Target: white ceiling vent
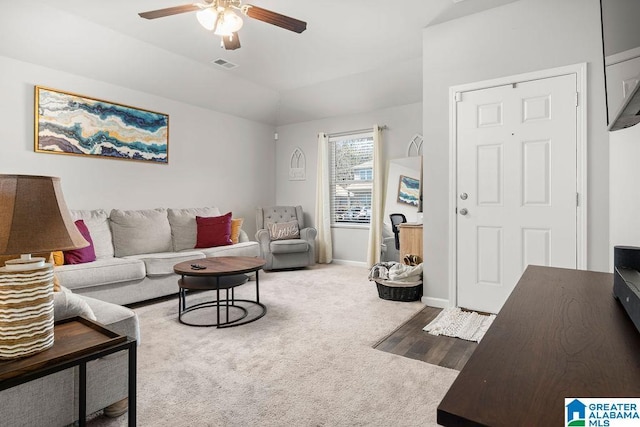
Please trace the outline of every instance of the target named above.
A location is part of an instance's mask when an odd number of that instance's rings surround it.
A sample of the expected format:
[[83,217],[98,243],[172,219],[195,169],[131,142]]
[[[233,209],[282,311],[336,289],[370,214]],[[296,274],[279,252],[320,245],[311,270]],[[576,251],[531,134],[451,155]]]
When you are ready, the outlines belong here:
[[227,69],[232,69],[238,67],[238,65],[225,60],[221,58],[217,58],[219,59],[212,60],[211,62],[216,65],[222,68]]

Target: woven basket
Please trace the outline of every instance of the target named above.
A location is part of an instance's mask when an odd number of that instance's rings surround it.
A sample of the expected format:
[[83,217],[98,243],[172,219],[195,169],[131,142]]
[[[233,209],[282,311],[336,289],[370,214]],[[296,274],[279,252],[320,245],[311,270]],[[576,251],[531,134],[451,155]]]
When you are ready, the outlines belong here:
[[379,297],[386,300],[401,301],[405,302],[416,301],[420,299],[422,295],[422,281],[413,286],[400,285],[384,281],[376,281]]

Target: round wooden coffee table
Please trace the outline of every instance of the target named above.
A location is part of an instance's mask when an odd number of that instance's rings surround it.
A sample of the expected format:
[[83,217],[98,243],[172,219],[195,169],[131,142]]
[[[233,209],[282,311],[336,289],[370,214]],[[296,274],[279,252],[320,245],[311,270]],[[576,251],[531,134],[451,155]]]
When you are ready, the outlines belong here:
[[[267,263],[263,258],[251,257],[228,256],[226,257],[213,257],[182,262],[174,266],[174,272],[182,277],[178,280],[179,290],[179,321],[190,326],[197,326],[222,328],[243,325],[257,320],[266,314],[267,309],[259,300],[259,270]],[[188,322],[183,320],[183,314],[207,307],[216,307],[217,316],[216,323],[201,324]],[[255,301],[235,298],[234,288],[249,281],[246,273],[255,272],[256,296]],[[187,290],[216,290],[216,300],[198,303],[187,307],[186,300]],[[248,308],[257,306],[258,310],[256,315],[249,316]],[[230,316],[231,309],[239,311],[241,316]],[[226,310],[226,319],[221,321],[221,308]],[[225,291],[226,297],[221,300],[220,290]],[[200,270],[197,266],[205,267]]]

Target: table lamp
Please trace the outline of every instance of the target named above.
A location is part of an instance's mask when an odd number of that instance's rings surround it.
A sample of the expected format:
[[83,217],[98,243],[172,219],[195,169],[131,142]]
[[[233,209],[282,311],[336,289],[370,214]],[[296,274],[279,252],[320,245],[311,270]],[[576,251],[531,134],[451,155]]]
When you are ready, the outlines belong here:
[[54,342],[53,265],[44,258],[32,257],[33,253],[75,249],[85,247],[89,244],[79,232],[64,201],[59,178],[54,177],[0,174],[0,255],[22,254],[18,258],[6,261],[5,266],[0,268],[0,359],[13,359],[28,356],[50,348]]

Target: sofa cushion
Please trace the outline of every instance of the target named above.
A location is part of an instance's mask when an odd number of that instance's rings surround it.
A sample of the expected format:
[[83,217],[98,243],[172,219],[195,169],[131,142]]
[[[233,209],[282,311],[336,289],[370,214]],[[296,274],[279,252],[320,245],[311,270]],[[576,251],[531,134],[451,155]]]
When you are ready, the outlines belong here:
[[97,259],[110,258],[114,256],[114,250],[111,231],[108,216],[106,211],[101,209],[95,210],[70,210],[74,221],[82,219],[87,227],[92,238],[95,252]]
[[173,266],[178,263],[195,259],[201,259],[205,257],[204,252],[191,250],[192,251],[172,252],[168,252],[148,254],[133,255],[125,257],[124,259],[140,260],[145,263],[146,276],[162,276],[174,273]]
[[246,242],[241,242],[234,245],[224,246],[218,246],[214,248],[203,248],[198,250],[205,254],[206,257],[223,256],[247,256],[256,257],[260,256],[260,244],[257,242],[248,241]]
[[171,236],[171,229],[169,223],[166,209],[162,208],[156,209],[144,210],[123,210],[115,209],[111,211],[110,217],[111,227],[113,235],[114,251],[116,257],[149,253],[166,252],[171,252],[173,247]]
[[196,216],[206,217],[219,216],[221,211],[216,207],[206,207],[202,208],[170,209],[167,212],[170,225],[174,251],[181,251],[187,249],[194,249],[197,239],[197,231]]
[[232,244],[231,237],[231,225],[232,213],[228,212],[227,214],[213,217],[196,217],[197,229],[197,240],[195,248],[205,248],[229,245]]
[[[83,220],[79,219],[74,222],[78,230],[89,244],[88,246],[82,248],[65,251],[63,252],[64,260],[64,264],[77,264],[95,261],[96,260],[96,256],[92,238],[88,229]],[[54,257],[54,266],[55,264],[55,255]]]
[[299,239],[293,239],[289,240],[277,240],[270,242],[270,249],[273,254],[284,253],[290,253],[307,252],[309,249],[309,244],[307,241]]
[[198,249],[207,257],[222,256],[241,256],[256,257],[260,256],[260,250],[258,242],[252,241],[245,241],[247,242],[242,242],[232,245],[209,248]]
[[141,261],[132,259],[116,258],[96,259],[98,260],[88,263],[58,266],[54,268],[54,273],[58,278],[61,285],[73,290],[74,289],[124,282],[135,280],[142,280],[145,276],[145,264]]

